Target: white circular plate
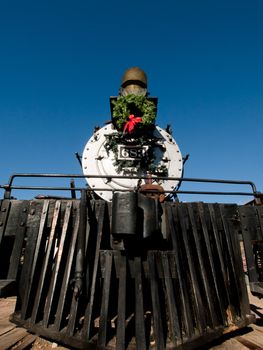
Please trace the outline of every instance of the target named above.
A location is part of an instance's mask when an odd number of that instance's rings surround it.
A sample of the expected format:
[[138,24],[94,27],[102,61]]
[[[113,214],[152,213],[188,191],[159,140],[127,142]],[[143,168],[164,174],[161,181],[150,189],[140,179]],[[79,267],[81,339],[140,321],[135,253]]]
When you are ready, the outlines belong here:
[[[89,186],[103,199],[110,202],[112,198],[112,191],[121,190],[128,190],[136,188],[138,184],[138,179],[131,178],[134,176],[147,176],[146,172],[139,171],[134,168],[123,168],[118,174],[116,165],[114,167],[115,157],[112,151],[107,152],[104,146],[106,142],[106,135],[118,133],[112,124],[108,124],[94,133],[87,143],[83,151],[82,162],[83,171],[84,175],[93,175],[100,176],[96,178],[88,177],[87,180]],[[168,177],[172,177],[181,178],[183,169],[183,165],[182,156],[178,146],[172,136],[164,130],[158,126],[155,126],[154,135],[158,140],[158,146],[154,147],[155,165],[159,167],[164,165],[167,169]],[[153,184],[158,184],[162,186],[166,192],[173,190],[177,187],[179,180],[161,180],[155,179],[156,175],[152,175]],[[123,179],[113,178],[109,180],[102,176],[121,176],[123,175],[128,176]],[[145,183],[144,179],[141,184]]]

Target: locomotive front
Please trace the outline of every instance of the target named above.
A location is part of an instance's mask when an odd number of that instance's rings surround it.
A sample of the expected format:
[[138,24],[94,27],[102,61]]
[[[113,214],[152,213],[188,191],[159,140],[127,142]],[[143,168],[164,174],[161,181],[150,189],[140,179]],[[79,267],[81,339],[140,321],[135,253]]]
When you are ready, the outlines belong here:
[[157,111],[157,98],[150,98],[147,91],[147,76],[140,68],[134,67],[126,71],[122,80],[119,97],[110,97],[112,121],[101,128],[95,128],[94,133],[85,146],[82,158],[83,173],[88,176],[87,181],[90,188],[95,190],[98,196],[107,201],[112,201],[112,194],[117,191],[131,191],[142,188],[146,184],[148,188],[157,189],[166,194],[178,188],[183,171],[183,159],[179,148],[168,126],[165,130],[155,124]]

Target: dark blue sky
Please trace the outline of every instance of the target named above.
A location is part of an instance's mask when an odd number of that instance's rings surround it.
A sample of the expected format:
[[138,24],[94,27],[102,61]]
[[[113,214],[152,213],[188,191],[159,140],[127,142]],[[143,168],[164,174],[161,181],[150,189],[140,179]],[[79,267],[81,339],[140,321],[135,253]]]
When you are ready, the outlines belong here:
[[[10,174],[22,172],[77,173],[82,172],[73,153],[81,153],[95,125],[103,126],[104,122],[110,119],[109,96],[118,94],[122,73],[129,67],[138,66],[145,70],[148,76],[150,95],[159,97],[159,103],[157,123],[163,128],[168,123],[172,124],[174,136],[183,154],[191,153],[185,168],[185,176],[194,177],[251,180],[255,182],[259,190],[263,191],[263,164],[262,160],[263,130],[263,0],[177,1],[134,1],[130,2],[116,1],[26,1],[9,1],[0,2],[0,111],[1,149],[0,184],[6,183]],[[245,202],[247,198],[232,198],[229,200]],[[197,199],[193,197],[182,197],[183,201]],[[239,188],[243,191],[250,188]]]

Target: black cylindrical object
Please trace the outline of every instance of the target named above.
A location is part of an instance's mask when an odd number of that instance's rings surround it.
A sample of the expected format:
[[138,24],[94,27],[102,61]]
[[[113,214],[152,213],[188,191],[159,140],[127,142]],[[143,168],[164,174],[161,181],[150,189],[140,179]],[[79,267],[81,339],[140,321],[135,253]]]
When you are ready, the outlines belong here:
[[133,192],[115,192],[113,196],[112,207],[112,234],[116,236],[117,235],[123,236],[130,235],[136,235],[137,219],[137,194]]

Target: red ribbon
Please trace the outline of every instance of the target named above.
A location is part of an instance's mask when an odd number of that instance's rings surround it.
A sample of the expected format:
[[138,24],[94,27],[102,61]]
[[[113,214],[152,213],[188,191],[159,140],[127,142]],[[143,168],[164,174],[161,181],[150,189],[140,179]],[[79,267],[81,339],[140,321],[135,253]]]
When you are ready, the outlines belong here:
[[129,119],[131,119],[127,122],[126,123],[123,130],[124,134],[125,133],[127,129],[129,134],[130,133],[133,131],[136,124],[142,121],[142,118],[140,117],[135,117],[133,114],[129,116]]

